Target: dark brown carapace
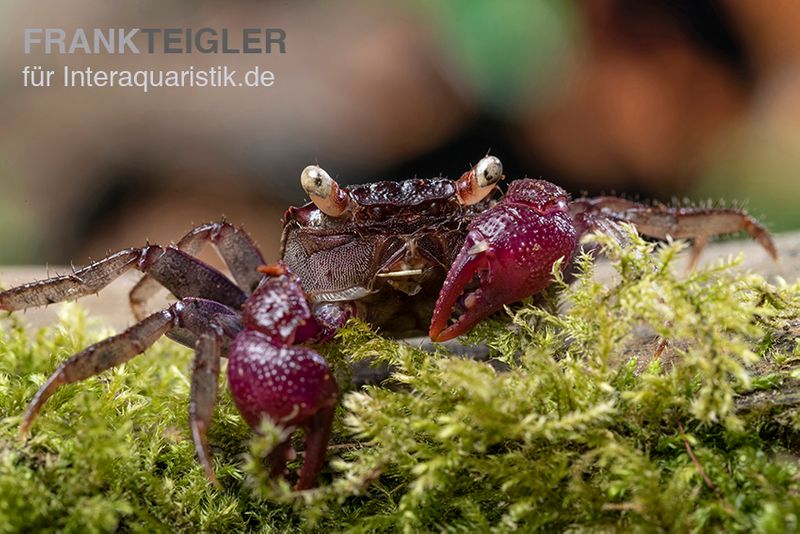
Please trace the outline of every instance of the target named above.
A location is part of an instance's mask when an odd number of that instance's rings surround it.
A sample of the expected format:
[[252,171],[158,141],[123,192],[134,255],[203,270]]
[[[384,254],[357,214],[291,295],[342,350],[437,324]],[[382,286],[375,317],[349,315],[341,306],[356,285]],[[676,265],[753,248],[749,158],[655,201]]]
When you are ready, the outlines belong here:
[[353,207],[345,216],[327,217],[313,203],[286,211],[282,247],[282,258],[298,277],[309,299],[314,302],[354,302],[357,306],[359,315],[385,332],[398,336],[427,331],[437,295],[449,268],[463,244],[470,222],[479,214],[494,206],[500,198],[499,190],[472,206],[459,203],[454,181],[442,178],[410,180],[402,182],[380,182],[348,188]]

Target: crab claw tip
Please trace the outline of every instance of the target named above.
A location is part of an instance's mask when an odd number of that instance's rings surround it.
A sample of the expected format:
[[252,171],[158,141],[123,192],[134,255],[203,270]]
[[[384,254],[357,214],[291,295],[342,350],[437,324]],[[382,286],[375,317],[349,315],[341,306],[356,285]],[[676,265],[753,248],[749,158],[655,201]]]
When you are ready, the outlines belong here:
[[[488,242],[477,232],[470,232],[464,246],[451,267],[436,304],[432,318],[429,334],[431,339],[436,342],[443,342],[454,338],[466,332],[479,321],[503,305],[494,301],[486,290],[493,277],[493,252]],[[455,321],[448,325],[452,317]]]

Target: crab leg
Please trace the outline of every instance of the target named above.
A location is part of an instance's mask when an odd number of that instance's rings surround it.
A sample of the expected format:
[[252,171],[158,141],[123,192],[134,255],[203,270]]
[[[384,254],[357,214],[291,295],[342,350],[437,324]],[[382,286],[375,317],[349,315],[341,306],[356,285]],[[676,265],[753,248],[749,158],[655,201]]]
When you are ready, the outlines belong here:
[[20,439],[24,439],[44,403],[50,398],[61,385],[78,382],[126,362],[145,351],[162,336],[175,328],[188,329],[198,336],[193,371],[189,419],[194,443],[201,464],[211,482],[217,482],[211,466],[206,437],[215,406],[220,354],[223,338],[235,336],[241,329],[239,313],[223,305],[204,299],[186,298],[161,311],[155,313],[121,333],[88,347],[61,364],[34,396],[24,416],[19,432]]
[[678,209],[662,208],[633,208],[622,213],[622,219],[632,222],[644,235],[664,239],[668,234],[674,238],[692,238],[704,244],[711,236],[736,232],[744,230],[766,250],[773,258],[777,259],[777,250],[767,230],[755,219],[744,210],[735,208],[703,209],[682,208]]
[[58,302],[77,299],[83,296],[96,293],[115,279],[136,266],[143,256],[143,249],[125,249],[91,264],[72,273],[22,285],[5,291],[0,292],[0,309],[11,311],[32,307],[43,306]]
[[220,272],[201,261],[174,247],[166,247],[161,255],[141,269],[164,286],[178,298],[197,297],[213,300],[234,308],[240,307],[247,298],[243,291]]
[[232,307],[239,307],[246,299],[245,293],[220,272],[174,247],[147,246],[142,248],[131,248],[118,252],[69,274],[38,281],[0,292],[0,309],[11,311],[76,299],[97,292],[127,271],[134,268],[149,274],[179,298],[190,297],[199,297],[211,299]]
[[[578,214],[589,227],[602,230],[602,219],[606,218],[619,222],[630,222],[644,235],[658,239],[665,239],[669,237],[677,239],[692,238],[694,245],[690,259],[691,267],[695,264],[703,248],[711,237],[718,235],[738,232],[744,230],[766,250],[772,258],[777,259],[777,250],[767,230],[754,218],[743,209],[733,208],[672,208],[665,206],[657,206],[649,207],[629,201],[612,197],[601,197],[597,199],[575,201],[574,208],[587,210]],[[595,218],[594,213],[599,213]]]
[[83,350],[62,363],[38,391],[26,410],[19,432],[20,439],[24,439],[29,429],[44,403],[48,400],[61,385],[77,382],[101,373],[106,370],[126,362],[144,351],[167,332],[175,323],[175,317],[170,311],[166,310],[154,314],[120,334],[106,339]]
[[212,481],[215,485],[219,485],[211,461],[207,439],[207,431],[211,424],[217,397],[217,390],[220,367],[220,358],[222,333],[218,330],[213,333],[206,332],[201,334],[197,342],[192,377],[189,416],[190,427],[195,448],[198,455],[198,459],[204,470],[208,479]]
[[[192,229],[176,244],[176,248],[192,256],[196,256],[206,243],[211,243],[216,249],[230,270],[234,279],[246,295],[250,295],[262,278],[257,272],[258,266],[263,264],[264,260],[258,248],[250,236],[242,229],[224,221],[204,224]],[[163,286],[151,276],[145,274],[131,291],[129,296],[130,304],[136,318],[140,320],[145,317],[146,313],[145,305]]]
[[261,275],[257,272],[257,268],[265,262],[264,258],[253,240],[244,230],[223,221],[198,226],[192,230],[178,242],[177,247],[182,250],[199,250],[203,244],[209,242],[213,244],[229,269],[234,279],[246,295],[250,295],[262,279]]
[[332,429],[333,420],[335,415],[335,396],[333,401],[322,407],[310,421],[303,426],[305,438],[304,460],[296,487],[298,489],[305,489],[313,487],[324,462],[326,452]]
[[623,198],[611,196],[599,196],[601,197],[583,198],[573,200],[570,204],[570,209],[573,216],[584,213],[608,211],[613,212],[618,212],[634,208],[647,208],[643,204]]

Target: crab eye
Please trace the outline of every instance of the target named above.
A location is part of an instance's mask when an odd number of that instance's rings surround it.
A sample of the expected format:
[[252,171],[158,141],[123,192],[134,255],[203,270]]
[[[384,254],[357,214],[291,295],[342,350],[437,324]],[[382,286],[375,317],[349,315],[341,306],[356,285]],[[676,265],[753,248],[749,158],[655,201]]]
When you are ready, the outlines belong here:
[[331,217],[338,217],[347,211],[350,206],[350,197],[346,190],[342,190],[337,183],[325,170],[316,165],[309,165],[302,170],[301,175],[301,185],[312,201],[322,212]]
[[456,182],[456,192],[459,202],[464,205],[471,205],[481,201],[489,195],[494,189],[497,183],[504,178],[502,164],[498,158],[494,156],[485,156]]
[[326,171],[317,165],[309,165],[302,170],[301,175],[301,186],[308,195],[312,197],[329,197],[333,188],[334,181]]
[[479,161],[475,167],[475,176],[478,186],[482,188],[492,186],[502,179],[503,175],[503,169],[501,161],[496,156],[486,156]]

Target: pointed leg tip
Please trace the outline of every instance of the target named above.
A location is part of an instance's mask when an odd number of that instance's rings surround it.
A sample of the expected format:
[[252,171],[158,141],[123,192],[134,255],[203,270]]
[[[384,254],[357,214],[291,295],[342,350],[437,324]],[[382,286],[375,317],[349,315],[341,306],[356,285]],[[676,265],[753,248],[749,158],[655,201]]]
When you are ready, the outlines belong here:
[[204,466],[205,470],[205,475],[208,480],[216,489],[221,490],[223,489],[221,484],[212,467],[208,466]]
[[305,438],[305,446],[303,462],[295,489],[299,491],[313,488],[325,462],[326,452],[332,429],[333,420],[336,408],[334,403],[329,406],[323,407],[304,428]]
[[768,253],[774,262],[775,261],[779,261],[779,254],[775,245],[773,241],[770,240],[768,244],[765,247]]
[[23,417],[23,420],[19,428],[17,436],[19,443],[25,443],[29,436],[32,425],[38,413],[39,405],[34,401],[29,406]]
[[206,477],[209,482],[218,489],[222,489],[222,486],[217,476],[213,467],[208,459],[207,456],[200,461],[203,470]]
[[747,216],[745,221],[744,228],[747,233],[757,242],[763,247],[775,262],[780,258],[774,241],[768,230],[756,220],[750,216]]
[[755,239],[766,251],[769,255],[774,261],[778,261],[779,255],[777,248],[774,241],[769,233],[765,230],[761,231],[755,237]]
[[218,489],[222,488],[211,462],[211,456],[209,452],[206,436],[206,427],[201,421],[195,421],[191,423],[192,436],[198,461],[204,471],[204,473],[209,482]]
[[32,421],[30,421],[26,418],[20,426],[17,435],[17,440],[20,445],[24,445],[27,441],[29,434],[29,432]]

